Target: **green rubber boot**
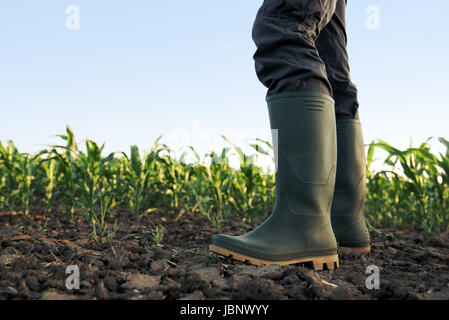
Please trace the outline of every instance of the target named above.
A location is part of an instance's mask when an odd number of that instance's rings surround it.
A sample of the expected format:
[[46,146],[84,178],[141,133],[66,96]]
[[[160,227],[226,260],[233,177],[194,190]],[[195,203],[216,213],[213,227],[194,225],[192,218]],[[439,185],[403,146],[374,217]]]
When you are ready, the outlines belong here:
[[337,172],[335,188],[331,214],[332,226],[341,252],[356,254],[362,254],[370,252],[370,240],[369,233],[366,226],[364,210],[364,203],[366,191],[366,162],[363,137],[360,121],[352,119],[346,119],[342,120],[337,120],[337,143],[338,149]]
[[276,184],[276,199],[272,215],[261,226],[243,236],[214,235],[209,249],[218,254],[257,265],[277,264],[282,265],[311,262],[315,270],[322,270],[326,265],[328,269],[338,268],[337,244],[331,225],[330,214],[336,174],[337,154],[336,127],[334,111],[334,100],[326,95],[314,93],[287,93],[267,97],[271,127],[273,131],[274,149],[277,161]]

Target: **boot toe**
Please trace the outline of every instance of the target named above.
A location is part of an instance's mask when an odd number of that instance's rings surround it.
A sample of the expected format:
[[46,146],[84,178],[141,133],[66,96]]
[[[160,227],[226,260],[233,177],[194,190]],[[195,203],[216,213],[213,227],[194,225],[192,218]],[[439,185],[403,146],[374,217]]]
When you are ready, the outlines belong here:
[[239,236],[231,236],[222,234],[218,234],[213,236],[212,241],[212,245],[213,245],[224,248],[230,250],[237,250],[241,249],[246,248],[246,247],[242,241],[241,241]]

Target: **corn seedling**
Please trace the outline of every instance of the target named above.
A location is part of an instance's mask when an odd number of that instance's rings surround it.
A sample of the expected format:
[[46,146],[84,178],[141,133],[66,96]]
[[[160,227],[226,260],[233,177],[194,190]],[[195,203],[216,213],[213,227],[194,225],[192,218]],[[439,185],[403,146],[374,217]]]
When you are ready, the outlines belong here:
[[147,250],[150,250],[153,246],[154,245],[159,245],[162,243],[164,236],[164,229],[162,225],[154,225],[148,230],[143,230],[139,235],[135,236],[136,241],[137,239],[137,244],[141,247]]
[[110,230],[105,222],[105,218],[108,211],[111,198],[110,196],[100,197],[100,215],[98,216],[95,210],[91,210],[92,216],[92,229],[91,236],[95,241],[103,243],[107,242],[113,239],[116,233],[117,227],[117,222],[114,223],[112,230]]

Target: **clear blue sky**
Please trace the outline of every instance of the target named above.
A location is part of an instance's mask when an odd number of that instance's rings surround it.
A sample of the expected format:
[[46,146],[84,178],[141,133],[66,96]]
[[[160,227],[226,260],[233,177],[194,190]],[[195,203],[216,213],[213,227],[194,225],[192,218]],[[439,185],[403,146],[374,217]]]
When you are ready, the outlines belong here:
[[[106,141],[107,150],[126,150],[134,143],[143,149],[151,147],[154,140],[162,133],[166,144],[176,146],[192,144],[202,150],[218,148],[221,134],[229,135],[236,142],[257,137],[269,138],[265,90],[256,77],[252,58],[255,48],[251,38],[252,23],[262,0],[189,0],[150,1],[146,0],[70,0],[1,0],[0,5],[0,108],[1,112],[0,141],[13,140],[22,151],[33,152],[56,140],[50,136],[64,132],[67,122],[74,130],[79,141],[87,137],[100,142]],[[349,0],[347,12],[350,60],[353,80],[358,86],[366,141],[381,138],[401,147],[407,146],[411,138],[419,143],[431,136],[444,136],[449,139],[448,121],[449,117],[449,35],[449,1],[441,0],[414,1],[400,0]],[[67,30],[65,8],[74,4],[80,8],[80,30]],[[365,25],[368,15],[365,10],[371,4],[380,8],[380,30],[369,30]]]

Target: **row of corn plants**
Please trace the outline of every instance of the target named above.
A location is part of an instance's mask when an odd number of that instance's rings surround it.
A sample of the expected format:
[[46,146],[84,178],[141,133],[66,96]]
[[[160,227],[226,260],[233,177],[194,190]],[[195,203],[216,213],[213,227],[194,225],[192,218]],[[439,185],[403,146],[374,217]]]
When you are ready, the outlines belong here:
[[[218,228],[232,213],[249,222],[259,215],[268,216],[274,203],[275,191],[275,179],[273,174],[263,170],[255,164],[255,156],[271,156],[271,144],[258,138],[250,146],[257,152],[250,156],[244,153],[242,149],[233,145],[218,152],[210,152],[201,157],[192,147],[179,157],[158,139],[150,151],[143,155],[136,146],[132,146],[129,153],[119,152],[104,154],[104,146],[87,139],[81,148],[77,143],[73,133],[68,126],[65,134],[60,136],[62,143],[32,155],[19,152],[12,142],[0,146],[0,211],[22,211],[26,214],[31,214],[35,206],[50,213],[54,210],[65,211],[75,221],[75,213],[80,212],[87,221],[92,222],[95,234],[106,238],[112,235],[106,228],[104,221],[107,215],[113,216],[123,209],[131,213],[136,220],[157,210],[180,217],[184,214],[201,214],[207,217],[212,224]],[[446,148],[446,153],[432,153],[428,142],[422,143],[419,148],[397,149],[383,141],[373,142],[368,146],[367,159],[367,187],[366,210],[368,223],[374,227],[411,227],[433,232],[447,232],[449,227],[449,142],[441,137],[438,141]],[[382,169],[372,170],[375,150],[385,150],[388,155],[383,161]],[[231,155],[240,158],[239,169],[230,165]],[[193,156],[194,161],[185,161],[186,156]]]
[[[158,138],[150,151],[143,156],[137,146],[131,146],[129,154],[119,152],[104,154],[104,145],[100,145],[88,139],[79,147],[71,130],[68,126],[65,135],[60,135],[62,143],[41,151],[34,155],[20,153],[10,140],[5,146],[0,143],[0,211],[22,211],[26,214],[30,213],[32,206],[43,208],[49,213],[53,210],[65,210],[73,220],[76,212],[81,212],[84,218],[99,226],[104,212],[114,215],[114,208],[127,209],[137,219],[144,215],[158,210],[179,215],[200,213],[205,216],[218,228],[231,214],[237,214],[250,222],[260,212],[265,214],[270,211],[274,196],[275,189],[274,176],[264,173],[262,169],[253,164],[255,156],[247,157],[239,147],[226,148],[220,153],[211,152],[201,157],[192,147],[189,154],[194,156],[195,161],[187,163],[184,159],[189,155],[185,151],[179,158],[165,145],[161,145]],[[232,153],[241,158],[240,168],[232,168],[228,159]],[[269,153],[254,143],[253,147],[267,154]]]

